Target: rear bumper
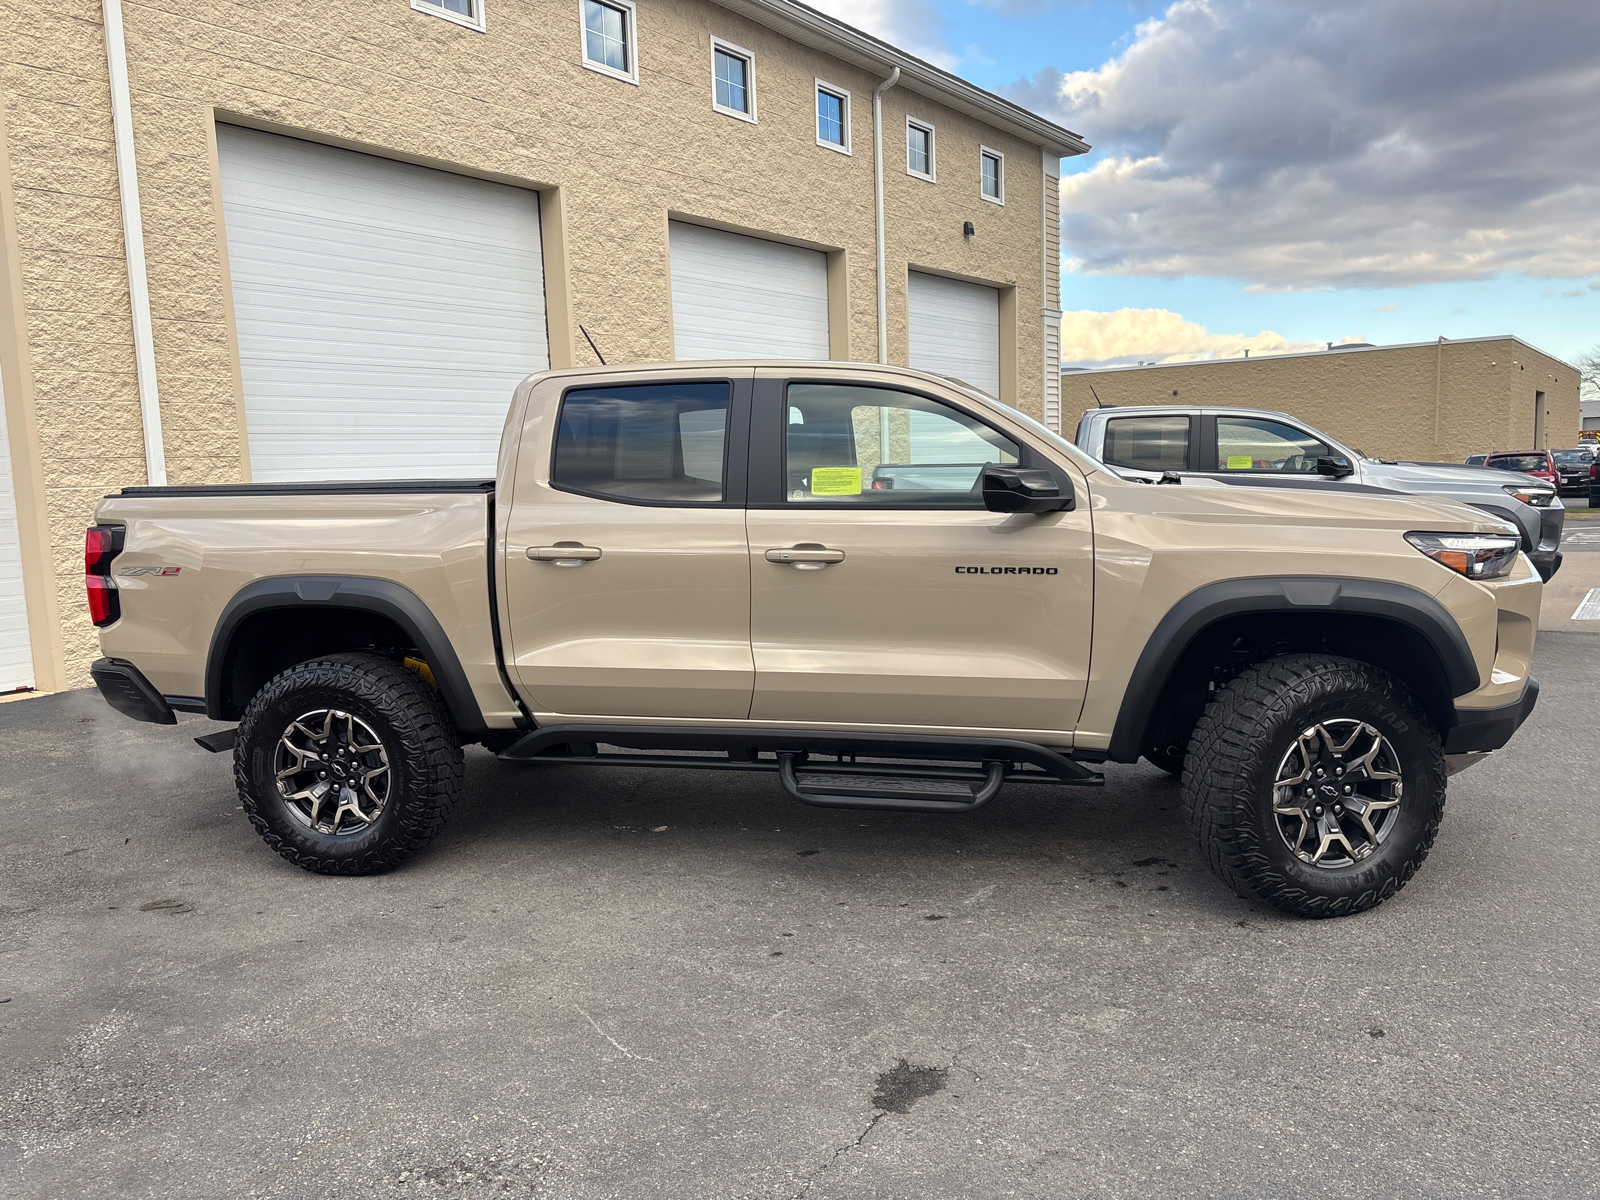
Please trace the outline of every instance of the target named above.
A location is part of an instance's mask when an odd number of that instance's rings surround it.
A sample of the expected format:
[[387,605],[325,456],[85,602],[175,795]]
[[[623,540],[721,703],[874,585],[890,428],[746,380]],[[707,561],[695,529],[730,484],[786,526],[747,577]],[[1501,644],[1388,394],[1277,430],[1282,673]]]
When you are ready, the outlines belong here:
[[161,724],[176,724],[174,709],[133,664],[124,660],[103,657],[91,665],[90,674],[107,703],[116,710],[136,720]]
[[1448,755],[1486,752],[1501,749],[1535,708],[1540,688],[1537,681],[1529,678],[1519,699],[1508,705],[1487,709],[1456,709],[1457,722],[1446,735],[1444,750]]

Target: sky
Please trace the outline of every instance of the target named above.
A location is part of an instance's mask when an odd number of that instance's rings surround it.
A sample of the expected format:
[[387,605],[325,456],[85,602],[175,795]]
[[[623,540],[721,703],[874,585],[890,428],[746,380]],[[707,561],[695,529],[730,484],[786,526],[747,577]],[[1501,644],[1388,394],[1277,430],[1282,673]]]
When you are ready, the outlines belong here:
[[1176,0],[810,0],[815,6],[1056,121],[1087,139],[1094,150],[1062,163],[1063,361],[1094,365],[1320,349],[1330,342],[1394,343],[1511,333],[1567,361],[1600,344],[1600,3],[1591,0]]

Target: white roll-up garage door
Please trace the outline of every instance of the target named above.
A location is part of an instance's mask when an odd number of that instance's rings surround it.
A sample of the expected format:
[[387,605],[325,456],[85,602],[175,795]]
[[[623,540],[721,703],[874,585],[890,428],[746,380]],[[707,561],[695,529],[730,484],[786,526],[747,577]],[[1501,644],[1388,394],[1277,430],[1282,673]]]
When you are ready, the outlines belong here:
[[829,356],[826,256],[823,252],[673,221],[669,226],[675,356],[678,360],[764,357],[826,360]]
[[549,364],[537,193],[531,191],[253,130],[217,126],[226,228],[253,478],[259,480],[492,477],[502,425],[517,382]]
[[908,295],[909,335],[909,364],[916,369],[952,376],[997,398],[1000,393],[1000,340],[999,295],[998,289],[918,272],[910,272]]
[[5,417],[3,393],[0,393],[0,692],[12,692],[31,688],[35,685],[20,555],[18,523]]

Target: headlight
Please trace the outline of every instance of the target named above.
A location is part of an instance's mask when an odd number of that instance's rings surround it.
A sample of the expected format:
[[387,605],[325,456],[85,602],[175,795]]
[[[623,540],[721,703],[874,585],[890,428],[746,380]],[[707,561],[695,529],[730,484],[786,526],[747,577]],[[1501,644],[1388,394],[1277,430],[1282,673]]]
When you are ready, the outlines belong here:
[[1502,577],[1509,573],[1516,561],[1520,547],[1520,540],[1513,536],[1486,534],[1460,534],[1411,532],[1404,535],[1407,541],[1425,555],[1471,579],[1489,579]]
[[1555,491],[1529,487],[1525,485],[1510,484],[1502,486],[1502,490],[1522,502],[1537,507],[1549,507],[1553,502],[1555,495]]

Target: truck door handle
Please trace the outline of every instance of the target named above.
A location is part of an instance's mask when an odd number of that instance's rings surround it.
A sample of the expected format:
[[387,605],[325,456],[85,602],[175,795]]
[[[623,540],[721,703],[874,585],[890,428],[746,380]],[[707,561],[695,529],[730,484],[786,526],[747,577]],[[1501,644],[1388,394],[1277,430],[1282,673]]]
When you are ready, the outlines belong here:
[[802,570],[820,570],[831,564],[839,563],[845,560],[845,552],[812,544],[785,548],[768,549],[765,554],[766,561],[776,564],[793,566]]
[[550,562],[559,567],[578,567],[589,561],[598,560],[603,554],[599,548],[585,546],[575,543],[550,546],[529,547],[526,552],[527,557],[532,561]]

